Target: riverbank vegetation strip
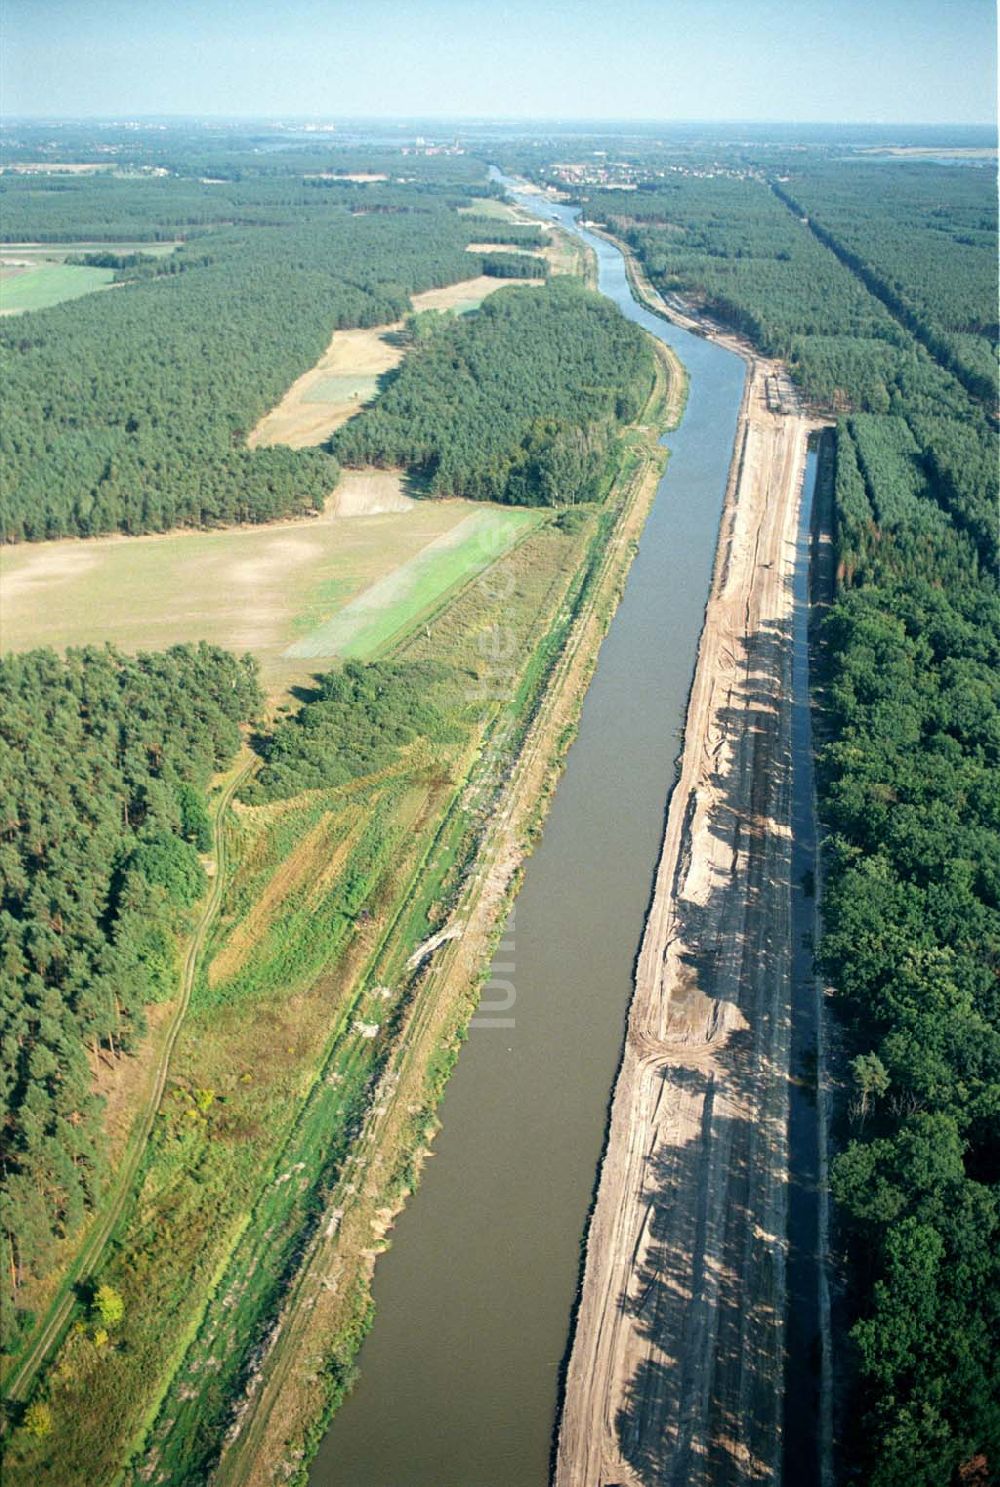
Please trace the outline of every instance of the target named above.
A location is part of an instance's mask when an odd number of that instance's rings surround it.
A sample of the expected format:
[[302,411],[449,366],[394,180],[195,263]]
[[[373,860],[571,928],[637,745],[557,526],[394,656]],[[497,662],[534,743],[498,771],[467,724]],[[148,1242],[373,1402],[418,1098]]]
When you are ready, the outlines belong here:
[[[576,725],[578,712],[662,471],[663,452],[655,437],[669,422],[670,395],[666,366],[661,362],[642,430],[625,436],[617,483],[598,527],[588,539],[589,558],[565,590],[560,582],[551,594],[553,626],[516,688],[516,710],[503,709],[480,762],[465,786],[461,810],[471,810],[482,832],[478,850],[440,932],[440,948],[417,968],[405,1013],[344,1180],[331,1193],[302,1268],[237,1414],[218,1475],[219,1484],[266,1484],[276,1466],[299,1482],[328,1422],[350,1386],[355,1355],[371,1318],[371,1272],[395,1213],[415,1183],[434,1126],[434,1111],[458,1053],[497,937],[519,881],[520,866],[537,833]],[[465,627],[460,613],[470,596],[443,618],[445,646],[415,634],[399,654],[414,658],[452,653]],[[399,974],[412,939],[401,937],[386,945],[371,975]],[[409,910],[401,912],[397,937],[413,922]],[[442,827],[442,841],[449,840],[461,815]]]

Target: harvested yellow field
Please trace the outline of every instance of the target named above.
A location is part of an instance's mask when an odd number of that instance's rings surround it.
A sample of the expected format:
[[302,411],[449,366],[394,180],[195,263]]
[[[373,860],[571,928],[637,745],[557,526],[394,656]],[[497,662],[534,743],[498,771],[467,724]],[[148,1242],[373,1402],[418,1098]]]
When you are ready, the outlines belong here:
[[154,649],[205,639],[239,652],[250,650],[260,659],[264,684],[275,694],[314,671],[317,663],[285,656],[288,648],[326,622],[356,596],[405,564],[483,507],[463,501],[407,501],[398,475],[345,472],[336,494],[321,517],[261,526],[86,540],[69,539],[0,548],[0,637],[4,651],[113,642],[125,650]]
[[412,303],[415,311],[434,310],[451,310],[461,313],[477,308],[485,298],[500,289],[516,285],[520,287],[541,285],[544,281],[539,279],[499,278],[493,276],[481,275],[443,288],[430,290],[413,296]]

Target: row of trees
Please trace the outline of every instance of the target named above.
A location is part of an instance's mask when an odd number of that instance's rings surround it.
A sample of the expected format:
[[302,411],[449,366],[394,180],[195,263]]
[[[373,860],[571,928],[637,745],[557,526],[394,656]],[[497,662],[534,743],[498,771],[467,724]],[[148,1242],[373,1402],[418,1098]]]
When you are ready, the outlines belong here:
[[261,700],[254,663],[205,644],[127,658],[110,648],[70,651],[63,660],[46,650],[0,660],[0,940],[3,944],[4,991],[0,1005],[0,1105],[3,1126],[2,1201],[5,1258],[4,1346],[15,1345],[22,1317],[13,1301],[26,1274],[45,1274],[56,1240],[76,1230],[106,1177],[105,1138],[92,1072],[97,1060],[112,1061],[133,1050],[145,1029],[144,1007],[177,993],[176,937],[206,885],[199,855],[213,845],[204,791],[212,772],[231,760],[239,744],[239,724],[254,718]]
[[435,325],[420,317],[421,337],[395,380],[378,402],[335,434],[331,447],[342,464],[406,466],[424,478],[433,493],[527,505],[562,505],[593,498],[599,491],[614,428],[637,417],[652,387],[653,360],[644,335],[605,299],[562,277],[539,289],[508,289],[493,294],[473,317],[442,317]]
[[958,169],[880,163],[854,166],[849,173],[828,164],[796,169],[790,180],[775,188],[801,215],[807,213],[821,237],[848,263],[976,397],[995,402],[998,392],[996,278],[996,174],[994,168]]
[[[977,335],[996,357],[992,269],[996,252],[994,174],[907,166],[895,171],[828,162],[770,190],[762,179],[684,178],[628,200],[611,193],[587,208],[625,232],[659,287],[697,297],[769,352],[786,356],[799,382],[817,401],[844,413],[836,434],[837,598],[822,633],[827,743],[819,759],[820,806],[828,833],[821,958],[843,1017],[847,1062],[833,1183],[848,1274],[854,1397],[844,1416],[849,1458],[872,1487],[935,1487],[989,1476],[1000,1459],[1000,970],[1000,628],[996,573],[996,431],[942,337]],[[831,252],[823,227],[827,211],[849,251]]]
[[319,213],[300,211],[290,226],[221,229],[167,257],[125,267],[120,288],[0,324],[0,373],[5,412],[0,438],[5,483],[0,508],[0,536],[7,541],[114,531],[143,532],[177,525],[264,520],[319,507],[337,480],[337,464],[324,450],[245,449],[246,434],[300,374],[317,360],[335,328],[393,322],[409,311],[409,294],[470,276],[469,229],[459,212],[411,187],[415,211],[358,216],[327,202]]

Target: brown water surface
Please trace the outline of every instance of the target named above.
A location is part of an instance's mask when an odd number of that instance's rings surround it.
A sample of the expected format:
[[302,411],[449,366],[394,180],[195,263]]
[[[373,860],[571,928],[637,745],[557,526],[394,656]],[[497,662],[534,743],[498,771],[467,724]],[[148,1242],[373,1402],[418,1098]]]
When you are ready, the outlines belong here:
[[[440,1110],[443,1126],[419,1188],[396,1225],[392,1247],[378,1262],[374,1287],[378,1316],[361,1355],[359,1386],[334,1420],[311,1473],[311,1487],[546,1487],[552,1432],[584,1234],[631,989],[631,977],[656,863],[707,594],[743,379],[743,365],[736,356],[655,317],[632,300],[619,251],[585,232],[599,259],[600,288],[631,318],[677,349],[691,380],[682,426],[667,438],[671,456],[584,706],[581,725],[493,968],[495,977],[514,987],[513,1027],[473,1026]],[[526,197],[523,204],[572,228],[573,211]]]

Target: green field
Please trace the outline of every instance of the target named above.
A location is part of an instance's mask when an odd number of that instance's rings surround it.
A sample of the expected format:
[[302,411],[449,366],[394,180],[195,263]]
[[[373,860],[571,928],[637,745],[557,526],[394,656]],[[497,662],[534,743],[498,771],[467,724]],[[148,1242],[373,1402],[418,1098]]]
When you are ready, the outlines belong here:
[[458,208],[460,214],[490,217],[505,221],[516,220],[517,212],[509,205],[496,199],[483,197],[476,200],[474,204]]
[[66,258],[93,253],[107,253],[125,255],[140,253],[144,256],[156,258],[170,255],[180,244],[180,239],[169,242],[134,240],[111,241],[19,242],[0,242],[0,253],[4,257],[22,261],[29,260],[35,263],[62,263]]
[[537,512],[512,508],[487,508],[474,511],[450,531],[437,538],[413,558],[366,589],[323,624],[289,647],[284,655],[295,659],[342,658],[369,659],[402,631],[414,625],[422,616],[431,614],[458,587],[493,562],[540,519]]
[[0,313],[11,314],[47,308],[64,301],[77,298],[101,288],[113,280],[115,270],[58,264],[46,264],[7,275],[8,270],[0,280]]
[[324,376],[302,393],[302,402],[313,404],[318,403],[341,404],[356,399],[359,403],[369,401],[376,396],[379,386],[378,375],[334,375]]
[[[484,300],[485,296],[477,296],[471,298],[459,300],[454,303],[451,308],[453,312],[458,315],[464,315],[472,313],[480,308]],[[520,283],[523,281],[515,280],[511,280],[510,283]]]

